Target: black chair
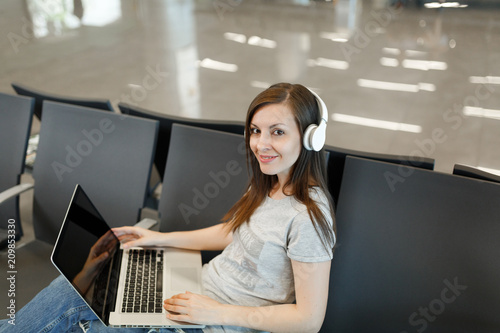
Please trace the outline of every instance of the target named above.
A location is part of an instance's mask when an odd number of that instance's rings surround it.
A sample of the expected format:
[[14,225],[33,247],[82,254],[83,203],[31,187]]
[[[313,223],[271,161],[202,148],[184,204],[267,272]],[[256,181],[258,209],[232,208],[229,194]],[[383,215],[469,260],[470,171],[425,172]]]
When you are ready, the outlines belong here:
[[500,184],[411,167],[412,174],[395,186],[394,191],[388,185],[384,173],[398,173],[398,165],[365,159],[347,157],[336,217],[338,234],[337,245],[332,263],[327,311],[321,332],[440,332],[473,332],[477,333],[500,332],[500,318],[497,313],[500,303],[500,222]]
[[162,181],[165,170],[170,144],[170,140],[173,124],[180,124],[197,127],[237,134],[243,134],[245,126],[244,122],[232,121],[206,120],[192,119],[157,113],[138,107],[123,103],[119,103],[118,106],[121,112],[125,114],[159,121],[160,127],[155,155],[154,166],[155,164]]
[[466,165],[460,164],[454,164],[453,174],[472,178],[482,180],[495,182],[500,183],[500,176],[495,174],[490,173],[474,167]]
[[106,99],[98,99],[76,98],[62,96],[48,93],[33,89],[33,88],[15,82],[11,84],[11,85],[17,94],[34,98],[35,100],[34,113],[40,121],[42,117],[42,112],[43,100],[51,101],[86,107],[108,111],[114,111],[112,105],[110,101]]
[[32,123],[34,100],[26,97],[16,96],[0,93],[0,176],[0,249],[5,248],[8,243],[8,234],[9,224],[11,229],[15,231],[15,241],[19,240],[23,236],[22,226],[20,222],[19,199],[18,194],[27,189],[31,188],[32,184],[27,184],[20,185],[21,175],[24,171],[25,160],[27,145]]
[[435,161],[430,158],[404,156],[400,156],[385,154],[372,153],[347,149],[326,145],[324,149],[327,157],[327,167],[329,190],[334,200],[335,206],[336,206],[339,199],[339,194],[343,176],[346,157],[351,156],[365,158],[390,163],[399,164],[400,168],[397,173],[392,176],[397,177],[401,177],[403,178],[407,176],[407,171],[405,170],[405,166],[411,166],[431,170],[433,170]]
[[137,222],[141,209],[144,205],[150,169],[158,131],[158,122],[87,108],[52,102],[44,102],[44,113],[51,115],[41,123],[38,153],[33,172],[35,183],[34,201],[35,227],[37,237],[51,243],[55,241],[70,196],[76,184],[81,184],[92,197],[96,205],[111,226],[131,225]]
[[[160,219],[160,230],[165,232],[200,229],[220,223],[222,218],[239,198],[244,194],[249,181],[249,175],[247,171],[244,138],[240,135],[195,127],[173,124],[169,153],[166,165],[158,212]],[[208,261],[215,253],[203,252],[202,257],[204,262]]]
[[[35,183],[33,201],[33,226],[36,239],[16,249],[16,265],[22,274],[17,275],[16,286],[16,304],[19,308],[58,275],[49,258],[76,184],[80,184],[93,199],[95,205],[111,227],[135,224],[139,219],[144,205],[158,129],[158,122],[87,108],[52,102],[44,102],[44,118],[41,123],[39,148],[33,172]],[[1,281],[0,288],[5,290],[5,281]]]

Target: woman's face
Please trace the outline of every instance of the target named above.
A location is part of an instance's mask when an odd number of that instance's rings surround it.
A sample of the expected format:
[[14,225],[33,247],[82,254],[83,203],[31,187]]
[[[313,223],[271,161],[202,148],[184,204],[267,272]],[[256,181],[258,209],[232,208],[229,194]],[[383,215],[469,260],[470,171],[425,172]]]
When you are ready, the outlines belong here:
[[261,171],[267,175],[277,175],[281,186],[288,180],[291,168],[297,160],[302,148],[300,132],[292,112],[288,106],[284,104],[270,104],[259,109],[254,115],[250,123],[250,147],[259,162]]

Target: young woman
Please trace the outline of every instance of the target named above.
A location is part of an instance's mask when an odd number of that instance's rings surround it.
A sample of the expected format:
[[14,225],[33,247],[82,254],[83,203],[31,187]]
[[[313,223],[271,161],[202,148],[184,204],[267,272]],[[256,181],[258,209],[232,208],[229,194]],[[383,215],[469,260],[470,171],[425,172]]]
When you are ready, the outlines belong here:
[[[225,250],[220,255],[204,266],[202,276],[204,294],[182,293],[164,301],[165,314],[169,319],[207,325],[203,332],[246,332],[259,331],[282,332],[317,332],[322,325],[327,303],[330,265],[335,239],[332,202],[327,190],[324,155],[321,150],[324,140],[327,112],[322,99],[303,86],[298,84],[279,83],[260,93],[251,103],[247,114],[245,139],[249,164],[253,175],[247,191],[225,216],[223,223],[205,229],[183,232],[161,233],[134,227],[123,227],[112,230],[125,247],[146,246],[165,246],[199,250]],[[61,306],[69,315],[30,327],[38,331],[47,326],[59,331],[63,326],[76,332],[79,327],[90,328],[89,332],[118,332],[101,325],[82,301],[73,300],[71,306]],[[25,317],[30,309],[36,309],[43,297],[56,300],[58,294],[70,295],[68,284],[57,279],[22,310]]]

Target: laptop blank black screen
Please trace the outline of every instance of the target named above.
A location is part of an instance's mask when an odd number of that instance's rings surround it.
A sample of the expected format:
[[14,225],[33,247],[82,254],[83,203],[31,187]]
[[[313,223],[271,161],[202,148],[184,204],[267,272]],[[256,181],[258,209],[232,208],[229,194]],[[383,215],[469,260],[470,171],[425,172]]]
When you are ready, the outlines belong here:
[[81,295],[93,309],[96,314],[107,324],[107,313],[114,306],[114,302],[118,280],[119,250],[119,241],[114,235],[111,230],[81,187],[77,186],[52,256],[53,263]]

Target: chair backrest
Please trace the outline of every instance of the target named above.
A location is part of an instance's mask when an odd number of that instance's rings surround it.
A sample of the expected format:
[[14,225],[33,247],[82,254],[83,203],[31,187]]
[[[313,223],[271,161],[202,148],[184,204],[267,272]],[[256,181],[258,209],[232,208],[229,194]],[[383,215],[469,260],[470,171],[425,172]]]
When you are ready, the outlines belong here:
[[405,156],[400,156],[385,154],[372,153],[347,149],[327,145],[324,147],[327,157],[327,165],[329,190],[334,200],[335,207],[339,199],[339,194],[342,182],[346,157],[351,156],[358,157],[385,162],[401,165],[395,177],[406,177],[408,171],[404,168],[407,166],[411,166],[431,170],[434,168],[434,160],[430,158]]
[[172,128],[172,134],[158,211],[161,223],[160,231],[192,230],[203,228],[220,223],[223,216],[244,193],[249,182],[246,163],[244,139],[242,135],[204,129],[200,128],[174,124]]
[[498,313],[500,302],[500,204],[500,184],[411,167],[412,174],[394,187],[389,186],[385,174],[398,172],[398,165],[363,159],[347,157],[344,175],[336,217],[338,233],[338,241],[332,262],[328,306],[322,332],[500,332],[500,317]]
[[158,122],[87,108],[52,102],[44,102],[44,118],[41,123],[39,144],[33,174],[35,181],[33,219],[36,238],[52,243],[56,238],[70,199],[76,184],[81,184],[92,198],[96,206],[111,227],[135,224],[139,220],[140,210],[144,205],[158,129]]
[[51,101],[86,107],[108,111],[113,111],[112,105],[110,101],[106,99],[97,99],[75,98],[51,94],[44,92],[39,91],[18,83],[12,83],[11,85],[18,95],[28,96],[35,99],[34,114],[41,120],[42,114],[43,100]]
[[244,134],[244,122],[215,120],[203,120],[186,118],[157,113],[124,103],[119,103],[118,106],[122,113],[159,121],[160,123],[160,127],[154,163],[161,177],[163,177],[170,145],[170,140],[173,124],[180,124],[197,127],[237,134]]
[[[0,192],[4,191],[18,184],[19,184],[21,175],[24,171],[25,160],[28,141],[30,133],[33,116],[33,110],[34,100],[31,98],[16,96],[0,93]],[[3,203],[0,207],[0,229],[7,230],[9,218],[16,220],[16,234],[17,238],[22,237],[22,231],[19,213],[19,198],[17,197]]]
[[466,165],[458,164],[454,164],[453,174],[472,178],[500,183],[500,176],[495,174],[490,173],[474,167]]

